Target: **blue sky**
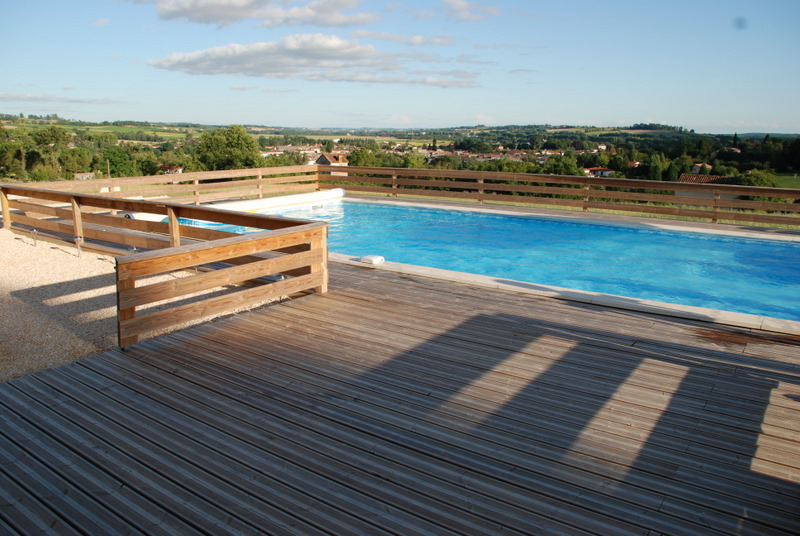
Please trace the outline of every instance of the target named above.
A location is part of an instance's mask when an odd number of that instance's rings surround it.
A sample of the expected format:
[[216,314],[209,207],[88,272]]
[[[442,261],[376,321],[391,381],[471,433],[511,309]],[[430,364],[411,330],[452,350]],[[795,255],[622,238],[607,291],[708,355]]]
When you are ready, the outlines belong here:
[[2,63],[0,113],[50,115],[90,121],[123,120],[313,127],[425,128],[474,125],[541,124],[624,126],[639,122],[658,122],[712,133],[755,132],[800,133],[800,31],[800,0],[634,0],[630,1],[564,0],[424,0],[0,0]]

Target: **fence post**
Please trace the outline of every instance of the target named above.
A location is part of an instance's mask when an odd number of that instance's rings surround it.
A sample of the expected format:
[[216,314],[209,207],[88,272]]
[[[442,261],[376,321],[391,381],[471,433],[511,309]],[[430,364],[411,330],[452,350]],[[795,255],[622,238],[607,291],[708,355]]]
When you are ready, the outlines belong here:
[[193,194],[195,197],[194,201],[194,205],[199,205],[200,203],[200,194],[199,183],[199,179],[195,178],[194,180],[193,178],[193,183],[196,187],[193,192]]
[[83,241],[82,219],[82,215],[80,205],[75,197],[71,197],[71,201],[73,216],[73,234],[77,240]]
[[167,207],[167,212],[170,236],[170,247],[176,247],[181,245],[180,231],[180,227],[179,220],[176,213],[175,208],[171,207]]
[[582,212],[588,212],[588,204],[590,197],[589,198],[590,185],[587,183],[583,185],[584,195],[583,199]]
[[[483,198],[484,190],[481,186],[481,188],[479,188],[477,193],[478,193],[477,203],[479,204],[483,204]],[[484,183],[484,179],[480,177],[477,181],[479,185],[480,184],[483,185]]]
[[719,193],[715,191],[714,195],[714,199],[712,215],[711,223],[718,223],[719,209],[719,204],[721,197]]
[[392,191],[392,196],[393,198],[397,198],[397,191],[396,193],[397,187],[397,176],[398,175],[394,174],[391,177],[392,181],[391,185]]
[[123,326],[123,322],[135,318],[136,310],[135,306],[124,309],[121,308],[121,296],[124,291],[135,289],[136,285],[136,278],[120,279],[119,270],[119,264],[117,261],[116,268],[116,288],[117,310],[117,324],[118,346],[123,349],[127,346],[138,343],[139,335],[127,335],[127,331]]
[[311,251],[317,250],[321,250],[322,254],[322,261],[318,264],[312,264],[310,268],[311,273],[321,273],[322,281],[319,286],[315,287],[314,291],[321,294],[327,293],[329,276],[328,268],[327,228],[324,228],[318,238],[313,238],[310,242]]
[[3,188],[0,188],[0,204],[2,207],[3,227],[7,229],[11,229],[11,214],[9,201],[8,196]]

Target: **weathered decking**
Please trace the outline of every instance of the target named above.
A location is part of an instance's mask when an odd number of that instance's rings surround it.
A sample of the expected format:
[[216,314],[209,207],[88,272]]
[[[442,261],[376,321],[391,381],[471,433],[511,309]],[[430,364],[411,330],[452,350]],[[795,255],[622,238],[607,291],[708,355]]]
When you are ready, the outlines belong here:
[[727,329],[703,324],[350,267],[333,266],[330,291],[211,322],[192,329],[0,385],[0,533],[113,534],[461,534],[732,535],[797,534],[800,529],[800,340],[792,337]]

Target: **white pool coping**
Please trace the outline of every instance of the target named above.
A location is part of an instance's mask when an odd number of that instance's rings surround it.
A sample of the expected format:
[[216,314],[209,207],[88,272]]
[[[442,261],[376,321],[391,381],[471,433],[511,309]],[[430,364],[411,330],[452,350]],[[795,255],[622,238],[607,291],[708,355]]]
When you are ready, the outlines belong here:
[[[663,315],[742,328],[754,329],[796,335],[800,335],[800,322],[772,317],[683,305],[526,282],[436,268],[386,261],[380,264],[368,264],[351,255],[329,252],[330,261],[371,269],[383,270],[450,281],[487,288],[560,299],[641,312]],[[800,241],[800,233],[756,229],[738,226],[688,223],[637,218],[579,214],[554,214],[550,211],[524,210],[524,212],[497,207],[452,205],[442,203],[408,202],[404,200],[402,204],[433,208],[477,211],[510,215],[537,215],[596,223],[633,225],[660,229],[719,234],[723,235],[774,240]],[[386,203],[395,201],[382,198],[354,199],[350,196],[349,200]],[[376,248],[375,254],[380,255],[380,250]]]

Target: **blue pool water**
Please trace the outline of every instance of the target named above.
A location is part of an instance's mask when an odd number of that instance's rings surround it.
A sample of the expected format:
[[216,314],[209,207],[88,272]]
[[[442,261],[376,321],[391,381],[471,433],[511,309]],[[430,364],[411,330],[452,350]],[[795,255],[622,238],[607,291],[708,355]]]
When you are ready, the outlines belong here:
[[774,240],[760,240],[701,233],[691,233],[611,224],[578,222],[569,220],[343,201],[315,208],[297,209],[279,213],[287,217],[321,220],[330,222],[330,251],[357,256],[378,254],[391,261],[472,273],[514,280],[672,303],[796,320],[800,320],[800,243]]

